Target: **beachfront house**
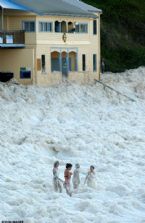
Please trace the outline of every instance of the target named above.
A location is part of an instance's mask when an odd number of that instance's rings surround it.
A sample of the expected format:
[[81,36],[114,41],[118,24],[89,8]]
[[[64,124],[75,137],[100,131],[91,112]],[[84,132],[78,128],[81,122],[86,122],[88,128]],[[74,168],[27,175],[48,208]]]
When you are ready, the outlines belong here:
[[60,83],[65,80],[83,83],[92,82],[96,79],[100,79],[100,16],[102,11],[78,0],[0,0],[0,81],[5,81],[12,77],[14,77],[19,83],[24,84],[51,85]]

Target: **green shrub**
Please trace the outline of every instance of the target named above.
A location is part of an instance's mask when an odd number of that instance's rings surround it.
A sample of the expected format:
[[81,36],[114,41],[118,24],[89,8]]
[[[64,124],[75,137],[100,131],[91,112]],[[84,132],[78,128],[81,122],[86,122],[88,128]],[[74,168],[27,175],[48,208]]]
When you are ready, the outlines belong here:
[[94,6],[98,8],[102,9],[103,13],[101,16],[101,39],[102,47],[101,45],[102,56],[105,60],[106,64],[106,69],[114,72],[118,72],[123,71],[127,69],[135,68],[142,65],[145,65],[145,0],[87,0],[83,1]]

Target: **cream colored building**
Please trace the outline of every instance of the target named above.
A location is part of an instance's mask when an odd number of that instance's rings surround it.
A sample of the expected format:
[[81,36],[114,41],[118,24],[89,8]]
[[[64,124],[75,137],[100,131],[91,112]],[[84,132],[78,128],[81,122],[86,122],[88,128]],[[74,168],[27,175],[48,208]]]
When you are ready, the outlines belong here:
[[1,10],[0,27],[0,79],[10,75],[14,75],[14,77],[19,83],[26,84],[49,85],[57,84],[65,80],[83,83],[93,82],[96,79],[100,79],[100,19],[101,11],[78,0],[37,0],[33,1],[15,0],[14,1],[2,0],[0,3]]

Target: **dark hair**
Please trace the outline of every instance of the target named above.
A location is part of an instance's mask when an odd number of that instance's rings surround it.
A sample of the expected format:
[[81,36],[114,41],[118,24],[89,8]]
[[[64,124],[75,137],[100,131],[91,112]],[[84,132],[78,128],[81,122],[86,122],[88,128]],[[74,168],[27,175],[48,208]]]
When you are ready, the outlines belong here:
[[91,164],[90,168],[94,169],[96,168],[92,165]]
[[59,161],[55,161],[54,163],[54,167],[57,167],[59,165]]
[[72,164],[71,163],[67,163],[66,165],[66,169],[71,168],[72,168]]

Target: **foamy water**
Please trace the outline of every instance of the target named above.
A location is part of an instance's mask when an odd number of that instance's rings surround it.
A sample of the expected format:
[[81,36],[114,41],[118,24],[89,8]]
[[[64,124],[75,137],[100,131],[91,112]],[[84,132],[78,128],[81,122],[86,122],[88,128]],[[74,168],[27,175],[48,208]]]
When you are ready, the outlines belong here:
[[[102,81],[112,87],[135,100],[134,102],[106,88],[104,89],[100,84],[81,86],[73,84],[64,83],[59,86],[44,88],[33,86],[26,87],[13,84],[0,84],[0,106],[1,110],[0,123],[0,220],[23,220],[27,223],[141,223],[145,223],[145,68],[142,67],[135,70],[130,70],[120,74],[107,73],[103,75]],[[63,173],[66,162],[76,163],[80,163],[81,167],[81,185],[79,190],[71,198],[64,192],[60,194],[53,192],[52,181],[52,171],[53,161],[60,160],[60,177],[63,178]],[[96,172],[96,188],[92,189],[83,184],[89,165],[94,165]]]

